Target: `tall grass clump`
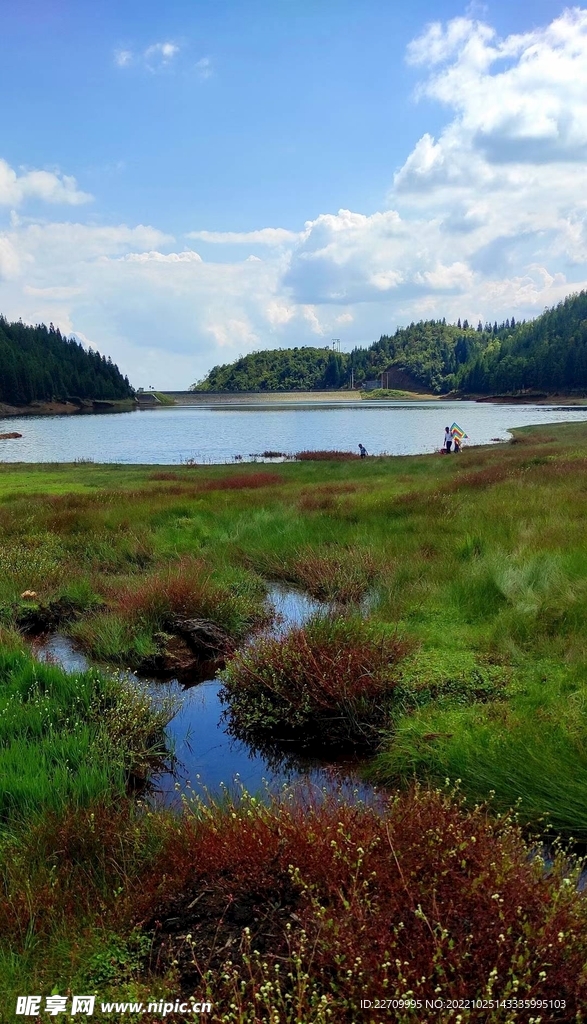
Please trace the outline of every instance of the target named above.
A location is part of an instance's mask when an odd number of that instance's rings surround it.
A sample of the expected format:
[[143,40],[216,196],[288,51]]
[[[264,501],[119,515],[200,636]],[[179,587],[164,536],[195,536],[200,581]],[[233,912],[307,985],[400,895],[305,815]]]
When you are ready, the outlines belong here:
[[371,747],[377,743],[380,729],[387,720],[398,675],[398,663],[406,652],[406,645],[392,632],[355,618],[315,617],[303,627],[294,629],[280,637],[263,636],[236,653],[221,676],[223,683],[222,700],[229,705],[232,728],[240,734],[254,738],[275,739],[286,738],[304,745]]
[[360,601],[381,576],[381,563],[375,552],[367,547],[359,549],[344,545],[315,545],[305,544],[288,555],[269,554],[256,566],[268,576],[299,587],[316,599],[343,603]]
[[459,779],[462,790],[471,800],[485,800],[491,793],[493,806],[501,812],[516,806],[522,822],[545,831],[587,841],[587,810],[585,802],[587,783],[587,733],[584,722],[585,690],[565,695],[538,694],[539,685],[505,702],[443,708],[430,705],[396,722],[396,729],[385,752],[379,753],[368,774],[379,783],[395,785],[417,777],[430,780]]
[[68,674],[55,666],[37,664],[23,651],[0,649],[0,823],[33,816],[49,808],[82,807],[96,800],[113,800],[124,795],[131,774],[145,776],[153,751],[160,743],[163,725],[169,715],[166,708],[156,715],[147,698],[121,681],[93,672]]

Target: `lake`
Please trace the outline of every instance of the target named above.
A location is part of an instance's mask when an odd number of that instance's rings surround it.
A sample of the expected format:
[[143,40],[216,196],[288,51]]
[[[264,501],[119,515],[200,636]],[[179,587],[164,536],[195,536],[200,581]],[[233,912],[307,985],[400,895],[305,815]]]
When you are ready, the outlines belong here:
[[357,451],[361,441],[369,453],[402,455],[429,453],[441,446],[445,426],[457,422],[469,436],[468,444],[485,444],[496,438],[507,439],[510,427],[566,421],[587,420],[587,408],[465,402],[359,402],[330,403],[251,405],[176,406],[114,414],[1,418],[0,432],[18,431],[23,438],[0,441],[0,460],[7,462],[71,462],[88,459],[98,463],[175,464],[189,460],[201,463],[229,463],[238,455],[245,459],[267,450],[289,453],[311,449],[337,449]]

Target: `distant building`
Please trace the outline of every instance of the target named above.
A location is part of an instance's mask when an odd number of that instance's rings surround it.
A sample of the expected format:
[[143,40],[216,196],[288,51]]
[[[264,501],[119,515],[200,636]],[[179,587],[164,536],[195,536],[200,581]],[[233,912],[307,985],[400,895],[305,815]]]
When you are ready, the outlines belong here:
[[362,385],[362,390],[370,391],[381,388],[381,382],[378,378],[377,380],[373,380],[365,381]]

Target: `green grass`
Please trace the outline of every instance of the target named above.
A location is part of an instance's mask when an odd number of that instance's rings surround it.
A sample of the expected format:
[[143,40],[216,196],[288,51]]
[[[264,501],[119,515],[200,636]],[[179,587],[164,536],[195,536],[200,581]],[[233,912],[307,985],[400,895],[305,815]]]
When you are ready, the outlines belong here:
[[[517,806],[521,822],[535,833],[587,839],[584,793],[587,785],[587,424],[518,430],[512,445],[465,450],[458,459],[431,456],[207,468],[97,465],[0,465],[0,885],[0,968],[6,997],[0,1013],[13,1014],[15,993],[95,989],[123,1000],[175,992],[177,964],[161,977],[152,973],[151,933],[137,907],[149,892],[149,914],[173,917],[176,895],[188,892],[203,853],[200,832],[189,839],[186,820],[133,804],[125,788],[130,774],[147,775],[161,722],[144,699],[98,671],[68,676],[55,667],[35,665],[23,651],[15,629],[46,622],[72,634],[95,658],[134,664],[164,651],[175,614],[212,619],[238,646],[263,621],[265,593],[275,580],[343,604],[333,636],[345,636],[351,685],[363,636],[397,637],[403,655],[393,665],[393,697],[376,723],[381,746],[369,773],[384,785],[454,781],[470,804],[489,800],[489,811],[475,810],[475,836],[505,808]],[[254,828],[247,848],[242,839],[257,815],[249,805],[224,819],[206,818],[210,873],[216,869],[218,835],[227,828],[226,862],[218,883],[232,899],[233,886],[258,870],[260,843]],[[399,885],[401,921],[420,903],[431,857],[438,857],[438,880],[455,871],[444,908],[448,911],[464,870],[444,833],[430,826],[423,863]],[[333,867],[324,904],[316,905],[316,929],[335,928],[341,958],[328,974],[335,981],[354,941],[368,949],[355,922],[371,921],[373,904],[363,890],[353,889],[352,935],[332,919],[331,906],[350,892]],[[288,673],[302,647],[289,637],[290,648],[273,646],[274,661],[254,662],[263,644],[244,649],[258,680],[275,689],[272,667],[282,667],[281,705],[294,704],[295,688]],[[281,906],[268,879],[277,864],[270,847],[277,834],[268,816],[267,869],[261,880],[271,914]],[[326,860],[307,839],[310,902],[315,901]],[[316,714],[305,698],[321,695],[307,657],[301,728]],[[563,879],[552,899],[563,915],[581,912]],[[526,846],[516,852],[516,873],[534,892]],[[335,679],[344,644],[317,660]],[[397,883],[392,840],[384,831],[381,845]],[[301,818],[291,855],[292,865],[308,828]],[[222,928],[231,920],[227,901],[217,908]],[[428,977],[438,962],[424,958],[418,970]],[[487,874],[467,875],[475,895]],[[487,870],[496,868],[491,839],[487,839]],[[244,874],[232,879],[232,859],[240,857]],[[229,951],[247,949],[241,930]],[[179,960],[187,955],[187,937],[180,933]],[[409,848],[422,852],[422,827]],[[526,951],[534,964],[535,940],[530,939]],[[496,963],[494,946],[487,949],[487,964]],[[272,974],[259,966],[259,986]],[[527,991],[536,983],[524,966]],[[547,890],[536,872],[536,894]],[[246,714],[264,711],[252,700]],[[352,811],[344,805],[333,826]],[[277,842],[274,855],[290,860]],[[387,909],[382,934],[390,933]],[[302,978],[314,977],[305,963]]]
[[123,683],[96,672],[67,674],[57,667],[34,662],[28,653],[0,646],[0,829],[11,826],[15,820],[28,820],[46,811],[85,807],[96,801],[114,800],[125,795],[129,773],[142,771],[150,749],[158,740],[162,726],[162,718],[153,713],[147,700]]
[[[567,424],[517,431],[512,445],[464,450],[459,460],[430,456],[229,467],[76,466],[0,466],[0,617],[6,627],[53,615],[95,658],[135,665],[164,651],[176,612],[212,619],[238,643],[263,619],[263,596],[272,581],[285,582],[325,599],[350,603],[367,596],[370,619],[396,632],[414,651],[403,667],[386,741],[384,778],[403,777],[405,758],[417,774],[462,777],[462,787],[477,798],[496,788],[505,803],[524,797],[531,819],[553,809],[556,797],[546,798],[542,781],[531,794],[531,779],[541,773],[509,770],[512,783],[499,782],[493,765],[526,760],[532,741],[546,759],[549,742],[530,738],[528,721],[550,713],[564,699],[555,677],[579,695],[587,682],[587,645],[583,636],[587,612],[587,425]],[[550,757],[556,766],[574,758],[581,765],[582,719],[572,734],[565,715]],[[422,732],[451,733],[457,715],[464,742],[413,742],[419,751],[404,755],[402,746],[422,722]],[[572,796],[556,821],[569,832],[580,825]],[[491,745],[482,731],[495,715],[502,724],[501,747]],[[523,702],[540,670],[547,678],[529,712]],[[481,759],[453,753],[482,746],[488,765],[481,772]],[[19,596],[27,589],[38,594],[32,604]],[[568,773],[561,768],[560,808]]]
[[174,399],[168,395],[162,393],[157,391],[149,392],[157,398],[162,405],[168,406],[172,406],[176,404]]

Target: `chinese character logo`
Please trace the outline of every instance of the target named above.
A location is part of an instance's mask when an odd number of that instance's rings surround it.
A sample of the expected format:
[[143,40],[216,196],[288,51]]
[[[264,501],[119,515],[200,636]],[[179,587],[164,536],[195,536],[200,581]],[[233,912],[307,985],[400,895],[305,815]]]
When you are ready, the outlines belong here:
[[59,1013],[65,1012],[67,1003],[67,997],[56,995],[46,997],[45,1008],[50,1016],[55,1016]]
[[87,1015],[93,1015],[94,1010],[95,996],[76,996],[74,995],[72,999],[72,1005],[71,1014],[72,1016],[78,1013],[84,1013]]
[[34,1016],[38,1016],[40,1011],[41,996],[20,996],[17,998],[16,1015]]

